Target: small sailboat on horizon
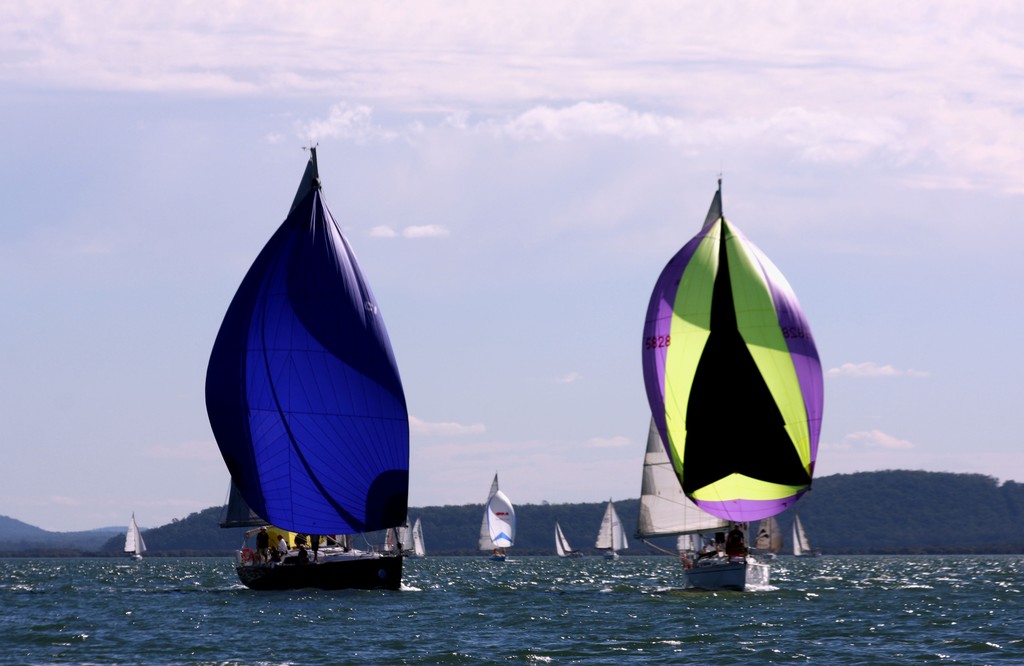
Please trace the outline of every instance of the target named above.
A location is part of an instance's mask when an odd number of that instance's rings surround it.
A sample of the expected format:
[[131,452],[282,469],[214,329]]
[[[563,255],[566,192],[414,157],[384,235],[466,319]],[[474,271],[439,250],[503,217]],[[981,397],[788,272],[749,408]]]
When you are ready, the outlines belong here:
[[595,543],[595,548],[604,550],[604,558],[611,561],[618,560],[620,556],[618,551],[628,549],[628,540],[620,518],[611,500],[608,501]]
[[426,552],[421,519],[417,517],[411,529],[411,539],[412,545],[411,552],[407,554],[409,557],[420,558],[426,557]]
[[124,547],[124,552],[138,561],[142,559],[142,554],[147,548],[141,533],[137,524],[133,512],[127,529]]
[[765,559],[773,559],[782,552],[783,546],[783,540],[781,528],[773,515],[760,521],[758,527],[758,531],[755,537],[752,551]]
[[480,549],[491,553],[489,558],[493,561],[505,561],[507,557],[507,549],[514,545],[516,526],[516,520],[514,508],[510,500],[499,488],[497,472],[492,482],[487,501],[485,505],[479,540]]
[[569,543],[562,530],[558,521],[555,522],[555,546],[557,556],[561,558],[578,558],[584,556],[581,551],[573,549]]
[[794,518],[792,528],[792,545],[793,555],[797,557],[819,557],[821,554],[821,549],[812,548],[806,534],[804,527],[797,514],[794,513]]

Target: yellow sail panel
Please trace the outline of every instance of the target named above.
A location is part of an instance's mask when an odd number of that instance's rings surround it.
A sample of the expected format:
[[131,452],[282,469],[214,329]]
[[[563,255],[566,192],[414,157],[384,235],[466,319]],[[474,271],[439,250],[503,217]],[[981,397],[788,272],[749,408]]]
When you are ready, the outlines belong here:
[[811,454],[810,436],[804,399],[791,354],[780,326],[774,302],[765,279],[762,262],[752,253],[750,245],[739,242],[743,239],[730,226],[725,227],[726,245],[737,327],[782,416],[804,468],[809,467]]
[[268,526],[268,533],[270,537],[270,543],[272,548],[276,547],[278,541],[279,535],[283,535],[289,548],[295,547],[295,538],[298,533],[285,530],[272,526]]
[[698,490],[691,495],[694,500],[713,502],[725,502],[737,500],[776,500],[786,498],[802,490],[801,486],[773,483],[759,480],[740,474],[732,474]]
[[673,458],[678,461],[682,460],[685,444],[687,409],[694,376],[705,344],[710,334],[710,317],[715,276],[719,266],[720,223],[716,223],[695,250],[693,257],[682,274],[673,307],[669,342],[665,362],[665,415],[669,444],[674,452]]

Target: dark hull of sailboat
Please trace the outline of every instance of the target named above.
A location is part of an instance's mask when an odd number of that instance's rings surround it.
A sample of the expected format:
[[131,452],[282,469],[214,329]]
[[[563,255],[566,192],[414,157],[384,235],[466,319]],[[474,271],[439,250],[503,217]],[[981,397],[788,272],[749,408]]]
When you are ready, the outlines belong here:
[[401,584],[403,558],[398,555],[376,558],[356,559],[334,562],[329,561],[313,564],[288,564],[272,566],[253,566],[247,565],[235,566],[241,583],[254,590],[287,590],[309,588],[328,590],[355,589],[373,590],[377,589],[398,590]]

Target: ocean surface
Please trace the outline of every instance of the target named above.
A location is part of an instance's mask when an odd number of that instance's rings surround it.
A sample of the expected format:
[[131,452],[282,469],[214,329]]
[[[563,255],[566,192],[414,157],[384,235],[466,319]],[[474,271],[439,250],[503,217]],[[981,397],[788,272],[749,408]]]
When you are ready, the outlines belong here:
[[666,556],[625,557],[614,563],[595,556],[569,561],[551,557],[514,557],[502,564],[471,557],[406,560],[403,591],[253,592],[240,585],[227,558],[69,559],[0,559],[0,664],[572,664],[664,663],[669,664],[1024,664],[1024,556],[826,556],[815,559],[780,558],[773,563],[771,586],[757,591],[717,593],[681,590],[679,562]]

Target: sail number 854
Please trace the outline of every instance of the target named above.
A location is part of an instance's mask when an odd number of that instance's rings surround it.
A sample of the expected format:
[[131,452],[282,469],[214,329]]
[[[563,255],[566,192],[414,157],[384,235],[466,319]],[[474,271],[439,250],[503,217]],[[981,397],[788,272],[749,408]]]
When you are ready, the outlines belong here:
[[648,336],[644,338],[644,349],[654,349],[668,347],[671,343],[671,335],[659,335],[657,336]]

